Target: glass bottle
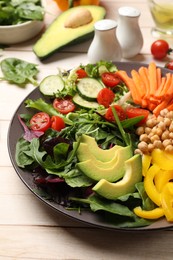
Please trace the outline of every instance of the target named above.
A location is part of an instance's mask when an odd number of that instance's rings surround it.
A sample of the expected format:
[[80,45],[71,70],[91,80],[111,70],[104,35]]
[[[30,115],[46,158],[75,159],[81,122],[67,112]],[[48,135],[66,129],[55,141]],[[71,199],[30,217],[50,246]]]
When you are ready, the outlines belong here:
[[131,7],[126,7],[126,6],[118,9],[118,15],[119,13],[117,32],[117,38],[121,46],[123,59],[124,58],[131,58],[137,55],[140,51],[143,45],[143,38],[138,22],[140,16],[140,12],[138,9]]
[[90,63],[95,63],[101,60],[112,61],[120,61],[122,57],[122,54],[120,45],[117,39],[116,34],[117,22],[113,20],[109,19],[104,19],[95,23],[94,27],[95,29],[95,34],[90,46],[88,50],[88,59]]

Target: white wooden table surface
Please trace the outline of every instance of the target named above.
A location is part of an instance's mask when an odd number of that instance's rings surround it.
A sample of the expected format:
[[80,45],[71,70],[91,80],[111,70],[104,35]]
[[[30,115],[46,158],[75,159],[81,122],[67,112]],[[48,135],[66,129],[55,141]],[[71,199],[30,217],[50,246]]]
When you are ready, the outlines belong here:
[[[173,259],[173,231],[169,230],[150,232],[120,232],[104,230],[83,224],[69,218],[49,208],[36,198],[26,187],[21,181],[13,168],[8,154],[7,143],[7,134],[10,121],[16,109],[20,103],[34,87],[28,84],[26,88],[20,88],[15,85],[10,85],[3,81],[0,84],[0,260],[15,259],[46,259],[50,260],[57,259],[111,259],[123,260],[130,259]],[[36,39],[30,41],[22,44],[11,46],[3,51],[0,60],[9,57],[15,57],[39,64],[39,80],[52,73],[57,72],[57,67],[62,68],[69,69],[82,63],[87,63],[87,52],[90,42],[68,48],[54,55],[43,63],[40,62],[32,51],[32,46]],[[131,6],[136,7],[141,10],[141,16],[139,20],[144,39],[144,45],[140,54],[131,60],[140,62],[149,63],[152,59],[150,52],[150,45],[154,40],[151,35],[151,29],[153,22],[147,6],[147,0],[104,0],[100,2],[106,9],[108,18],[116,19],[118,6]],[[47,7],[46,21],[47,25],[59,12],[55,4],[50,0],[44,0]],[[160,62],[154,61],[159,65],[164,66],[165,61]]]

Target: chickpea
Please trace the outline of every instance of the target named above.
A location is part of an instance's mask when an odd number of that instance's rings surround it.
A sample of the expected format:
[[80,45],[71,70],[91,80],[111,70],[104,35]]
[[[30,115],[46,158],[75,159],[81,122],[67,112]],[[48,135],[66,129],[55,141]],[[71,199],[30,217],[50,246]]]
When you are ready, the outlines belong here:
[[144,134],[145,130],[146,129],[142,126],[138,127],[136,130],[136,134],[140,136],[140,135]]
[[161,141],[159,140],[155,140],[153,143],[154,148],[163,149],[163,145]]
[[163,140],[170,138],[169,137],[169,132],[170,131],[166,130],[162,133],[161,138]]
[[153,151],[154,147],[154,145],[150,143],[149,145],[148,143],[148,151],[151,153]]
[[172,121],[169,127],[169,131],[172,132],[173,132],[173,123]]
[[165,148],[170,145],[171,145],[171,140],[169,139],[165,139],[162,143],[164,147]]
[[148,151],[148,146],[146,142],[143,141],[139,143],[138,146],[138,150],[139,148],[142,153],[147,153]]
[[167,114],[167,117],[171,119],[173,119],[173,111],[169,111]]
[[145,132],[146,134],[150,134],[151,132],[151,128],[149,127],[145,127]]
[[171,145],[169,145],[165,147],[165,151],[173,152],[173,146]]
[[171,123],[171,120],[169,118],[165,117],[163,120],[164,123],[166,127],[169,127]]
[[150,139],[153,144],[155,141],[161,140],[160,139],[158,135],[153,135]]
[[140,139],[140,141],[149,142],[150,140],[147,134],[144,134],[140,135],[139,141]]
[[150,119],[146,121],[146,126],[151,127],[149,128],[153,128],[157,123],[157,120],[155,119]]
[[163,131],[167,128],[166,127],[163,121],[161,121],[158,123],[158,127]]
[[168,109],[164,108],[166,109],[164,109],[160,111],[160,115],[163,117],[167,116],[168,112],[169,112]]
[[142,155],[143,154],[140,149],[135,149],[134,153],[137,154],[141,154]]
[[169,138],[172,139],[173,139],[173,132],[170,132],[169,134]]

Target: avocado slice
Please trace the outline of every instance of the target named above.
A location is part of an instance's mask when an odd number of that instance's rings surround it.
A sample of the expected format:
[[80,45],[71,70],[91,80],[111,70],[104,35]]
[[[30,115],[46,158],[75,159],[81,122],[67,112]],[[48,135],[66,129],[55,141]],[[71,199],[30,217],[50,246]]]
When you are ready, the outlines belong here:
[[65,24],[69,17],[80,8],[81,8],[80,6],[71,8],[66,11],[62,12],[52,23],[48,28],[42,35],[40,39],[37,41],[33,47],[33,50],[37,57],[41,59],[45,59],[46,58],[52,54],[66,46],[79,43],[89,39],[93,37],[94,35],[94,26],[95,22],[104,18],[106,14],[106,11],[104,7],[100,6],[88,5],[82,7],[90,11],[92,17],[92,21],[88,23],[75,28],[73,28],[65,27]]
[[[101,166],[104,165],[107,167],[109,167],[114,164],[111,162],[117,158],[117,152],[119,149],[123,149],[124,147],[116,145],[116,149],[112,149],[111,147],[111,150],[108,155],[108,152],[110,149],[103,150],[97,146],[92,148],[97,148],[92,150],[91,150],[88,144],[86,143],[80,143],[80,144],[77,151],[77,156],[79,161],[82,162],[90,159],[94,160],[98,160],[97,161]],[[103,161],[104,157],[104,153],[106,157],[107,156],[109,155],[109,161]]]
[[[77,152],[77,155],[79,159],[79,161],[83,161],[89,159],[89,153],[90,153],[97,159],[103,162],[108,162],[113,159],[114,156],[117,151],[121,146],[116,145],[109,149],[105,149],[105,150],[100,148],[97,143],[95,139],[95,138],[92,137],[88,135],[83,134],[81,137],[81,142]],[[87,144],[88,147],[86,149],[86,146],[83,147],[82,143]]]
[[[98,181],[102,179],[106,179],[107,181],[112,182],[116,181],[123,177],[125,172],[125,161],[132,157],[132,151],[131,146],[126,146],[128,147],[122,147],[122,149],[118,149],[117,151],[117,155],[115,158],[113,153],[112,159],[113,157],[114,159],[110,162],[112,163],[104,162],[100,161],[93,157],[94,158],[81,162],[77,163],[76,165],[80,171],[81,171],[87,176],[92,179],[96,181]],[[107,151],[103,150],[104,151],[106,152]]]
[[94,191],[103,197],[113,200],[117,199],[119,197],[124,195],[135,191],[135,184],[141,181],[142,179],[142,164],[141,155],[137,154],[136,154],[125,162],[125,166],[126,170],[123,179],[115,183],[111,183],[105,179],[100,180],[93,188],[93,192]]

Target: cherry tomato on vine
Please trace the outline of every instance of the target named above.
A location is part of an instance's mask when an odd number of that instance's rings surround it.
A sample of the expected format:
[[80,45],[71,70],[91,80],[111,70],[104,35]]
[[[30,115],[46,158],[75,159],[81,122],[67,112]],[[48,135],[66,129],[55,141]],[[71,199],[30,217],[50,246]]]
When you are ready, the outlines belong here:
[[65,129],[65,124],[63,119],[61,117],[57,116],[52,116],[51,119],[51,128],[57,131],[61,131],[64,127]]
[[173,70],[173,60],[171,62],[170,60],[167,64],[166,62],[165,68],[172,70]]
[[56,98],[53,102],[53,107],[58,111],[63,114],[69,114],[67,113],[71,112],[75,110],[75,104],[70,100],[72,99],[60,99]]
[[104,88],[100,90],[97,96],[97,102],[101,105],[105,106],[107,109],[112,102],[113,102],[115,95],[113,91],[107,88]]
[[138,116],[142,116],[144,117],[137,125],[139,126],[145,123],[148,117],[149,113],[149,111],[145,109],[132,107],[127,107],[126,110],[126,114],[128,118],[133,118]]
[[109,72],[104,72],[106,73],[102,73],[101,77],[102,81],[105,85],[106,86],[111,88],[116,86],[117,85],[121,82],[120,78],[115,74],[117,73]]
[[[124,109],[122,107],[118,105],[113,105],[113,107],[114,107],[116,111],[120,121],[125,120],[126,118],[126,113]],[[108,121],[115,122],[115,120],[112,109],[112,106],[110,106],[107,110],[105,116],[105,117]]]
[[85,70],[81,68],[82,69],[79,69],[76,71],[78,78],[81,78],[79,79],[87,77],[87,74]]
[[45,132],[49,127],[50,129],[51,123],[51,119],[49,115],[47,113],[43,112],[39,112],[35,114],[34,114],[30,120],[30,128],[35,131],[41,131]]
[[152,43],[151,48],[151,52],[155,59],[162,59],[166,57],[166,56],[172,52],[172,49],[170,48],[168,43],[164,40],[160,39],[161,40],[157,40]]

